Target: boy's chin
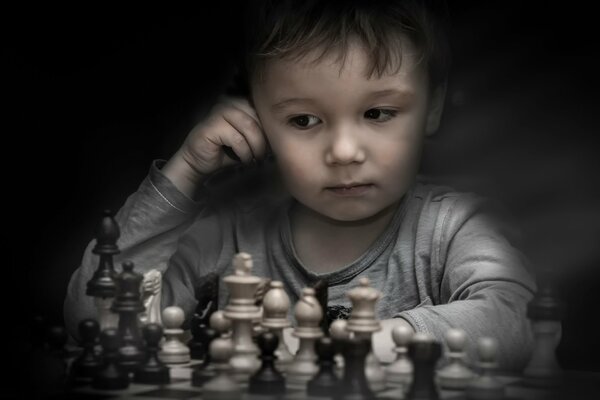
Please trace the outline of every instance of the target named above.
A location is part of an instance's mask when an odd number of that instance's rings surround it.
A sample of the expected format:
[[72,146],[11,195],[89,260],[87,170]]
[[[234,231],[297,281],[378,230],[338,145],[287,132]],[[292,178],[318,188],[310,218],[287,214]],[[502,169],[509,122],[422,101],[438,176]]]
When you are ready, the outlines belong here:
[[319,214],[323,217],[333,222],[344,224],[352,225],[369,222],[386,212],[387,207],[354,207],[340,208],[339,207],[325,207],[317,209],[313,209],[313,211]]

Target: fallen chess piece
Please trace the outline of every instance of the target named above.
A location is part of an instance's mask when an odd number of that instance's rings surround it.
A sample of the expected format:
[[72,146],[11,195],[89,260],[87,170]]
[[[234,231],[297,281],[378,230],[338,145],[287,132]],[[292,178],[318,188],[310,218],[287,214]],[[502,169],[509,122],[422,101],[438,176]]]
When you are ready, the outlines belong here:
[[158,270],[154,269],[143,274],[142,289],[142,301],[146,310],[139,314],[139,319],[142,324],[155,323],[162,325],[161,310],[162,273]]

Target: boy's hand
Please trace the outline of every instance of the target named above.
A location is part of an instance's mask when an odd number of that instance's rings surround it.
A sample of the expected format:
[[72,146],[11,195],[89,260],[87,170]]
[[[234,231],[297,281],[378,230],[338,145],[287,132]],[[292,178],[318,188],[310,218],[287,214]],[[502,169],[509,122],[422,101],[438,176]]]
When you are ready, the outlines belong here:
[[229,146],[242,162],[247,163],[265,157],[268,145],[257,115],[254,109],[245,98],[223,98],[211,111],[207,118],[192,129],[181,147],[163,168],[163,172],[181,192],[191,198],[197,186],[206,176],[215,171],[238,162],[227,155],[223,146]]

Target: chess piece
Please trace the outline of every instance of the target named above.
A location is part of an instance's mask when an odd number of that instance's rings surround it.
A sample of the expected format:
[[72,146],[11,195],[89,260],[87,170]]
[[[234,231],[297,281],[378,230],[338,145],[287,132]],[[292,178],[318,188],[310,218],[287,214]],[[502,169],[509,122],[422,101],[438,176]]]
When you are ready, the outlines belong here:
[[439,386],[444,389],[461,390],[466,388],[475,375],[467,365],[465,361],[466,356],[465,347],[467,338],[465,331],[458,329],[451,329],[446,332],[445,338],[448,349],[447,356],[448,364],[437,370],[437,377]]
[[388,383],[390,386],[399,387],[405,391],[411,386],[414,368],[413,365],[408,355],[408,346],[413,338],[414,332],[408,327],[402,324],[394,327],[391,332],[393,340],[396,346],[394,350],[396,354],[396,359],[386,368]]
[[335,354],[334,358],[335,362],[335,370],[338,377],[342,377],[345,362],[343,357],[341,353],[343,344],[350,336],[350,332],[346,329],[347,327],[347,320],[343,319],[337,319],[331,322],[329,332],[331,337],[333,341],[333,343]]
[[299,389],[304,389],[308,381],[314,377],[318,371],[317,360],[314,344],[317,339],[323,336],[323,332],[320,327],[320,323],[323,316],[321,306],[316,298],[314,289],[306,287],[302,291],[302,296],[296,304],[294,310],[294,315],[296,319],[297,325],[291,335],[299,338],[299,348],[292,362],[288,366],[286,373],[287,384],[290,388]]
[[190,355],[191,359],[196,360],[203,360],[206,355],[208,351],[208,343],[206,343],[207,338],[205,337],[204,332],[208,325],[200,319],[198,314],[194,314],[190,321],[190,332],[192,337],[187,343],[188,347],[190,350]]
[[91,279],[87,282],[86,295],[94,297],[94,302],[97,309],[98,321],[102,330],[112,327],[117,327],[118,315],[111,311],[111,307],[116,293],[116,285],[114,279],[116,275],[113,264],[113,256],[119,253],[120,251],[116,243],[120,235],[120,230],[110,210],[104,210],[102,219],[96,234],[96,245],[91,251],[99,256],[99,264]]
[[143,361],[135,372],[134,377],[134,381],[138,383],[151,384],[168,384],[170,381],[170,374],[169,369],[158,357],[158,352],[160,348],[160,344],[163,334],[163,329],[159,324],[153,323],[147,323],[143,329],[143,336],[146,343],[146,359]]
[[162,325],[161,313],[162,285],[162,272],[156,269],[149,270],[143,274],[142,289],[142,300],[145,310],[144,312],[140,313],[138,317],[141,324],[144,325],[150,323],[155,323]]
[[51,380],[51,386],[55,391],[59,393],[64,390],[67,383],[68,376],[67,371],[68,368],[66,360],[67,356],[65,346],[68,340],[68,335],[64,327],[59,325],[54,325],[49,328],[47,334],[48,351],[47,352],[47,367],[52,369],[52,371],[46,371],[50,374]]
[[[192,382],[192,386],[201,387],[208,381],[214,377],[216,373],[212,364],[212,359],[209,350],[205,352],[205,356],[203,362],[197,366],[193,369],[191,378]],[[203,329],[204,334],[205,342],[209,347],[211,342],[218,337],[219,337],[219,333],[214,329],[209,326]]]
[[233,347],[232,331],[231,333],[232,324],[230,320],[225,317],[224,311],[220,310],[216,310],[211,316],[209,322],[210,327],[214,329],[217,333],[219,337],[225,340],[232,342]]
[[343,341],[342,352],[345,362],[343,377],[338,393],[337,399],[342,400],[375,400],[375,395],[371,389],[365,373],[366,369],[366,358],[371,349],[371,344],[369,339],[362,337],[351,337]]
[[82,353],[74,360],[71,369],[71,378],[74,383],[91,383],[93,376],[98,372],[102,365],[102,362],[99,356],[95,354],[95,349],[100,333],[99,323],[93,319],[84,319],[78,324],[79,335],[81,339],[81,346],[83,349]]
[[47,326],[48,322],[46,318],[42,315],[36,314],[30,319],[28,329],[30,341],[33,350],[40,350],[45,346],[47,330]]
[[183,310],[179,307],[175,306],[171,306],[164,309],[162,315],[162,319],[165,330],[164,328],[165,341],[162,348],[158,354],[161,361],[166,364],[180,364],[190,362],[190,349],[180,339],[184,332],[181,328],[185,318]]
[[139,313],[144,311],[144,306],[141,299],[141,284],[143,279],[142,275],[134,272],[134,266],[131,261],[127,261],[122,264],[123,271],[115,277],[116,291],[116,296],[110,309],[119,315],[118,330],[120,340],[119,353],[119,365],[127,371],[133,373],[144,359],[143,345],[138,318]]
[[250,255],[242,252],[235,255],[233,260],[234,274],[227,276],[223,279],[229,290],[230,299],[225,309],[225,317],[232,321],[232,335],[234,346],[234,353],[230,361],[233,368],[233,373],[238,382],[246,382],[250,375],[258,369],[260,364],[257,358],[259,351],[253,340],[253,321],[259,314],[259,309],[255,304],[255,293],[261,281],[259,277],[251,275],[252,259]]
[[211,316],[209,320],[209,326],[217,331],[219,336],[225,339],[231,339],[231,332],[232,324],[230,320],[225,317],[224,311],[219,310],[214,312]]
[[324,315],[321,322],[321,327],[324,333],[324,335],[328,336],[330,327],[332,321],[329,317],[327,312],[328,306],[328,282],[324,279],[318,279],[312,286],[315,291],[315,296],[319,302],[323,311]]
[[[25,358],[28,362],[27,374],[30,374],[30,381],[31,389],[36,392],[50,397],[50,395],[59,397],[64,391],[68,382],[67,365],[65,358],[65,354],[64,347],[68,338],[67,334],[63,327],[59,326],[48,326],[48,322],[46,318],[38,315],[32,321],[32,340],[30,349],[25,349],[26,353],[20,356],[28,355],[31,358]],[[16,347],[12,341],[8,349],[9,353],[14,350],[23,352],[23,348]],[[5,378],[7,370],[6,367],[3,371]],[[15,366],[10,364],[12,369]],[[10,356],[7,360],[11,361]]]
[[271,279],[267,278],[262,278],[256,290],[254,298],[255,298],[255,305],[258,309],[256,316],[252,321],[253,325],[252,331],[254,341],[265,329],[262,325],[262,321],[264,317],[264,311],[263,302],[266,292],[270,289],[270,285]]
[[202,399],[213,400],[233,400],[240,399],[242,395],[242,391],[237,381],[230,376],[231,367],[229,362],[234,350],[232,341],[224,337],[217,337],[210,343],[209,350],[210,356],[215,373],[213,377],[204,384],[202,395]]
[[[205,337],[207,338],[207,347],[215,338],[219,338],[223,341],[229,341],[233,349],[233,343],[230,330],[232,325],[230,320],[226,318],[223,311],[217,310],[211,314],[209,321],[209,327],[203,329]],[[217,372],[212,362],[212,358],[209,351],[207,349],[204,361],[200,367],[196,368],[192,374],[193,386],[201,386],[216,376]]]
[[290,306],[290,301],[288,296],[283,287],[283,283],[279,281],[270,281],[270,288],[265,295],[263,301],[263,315],[262,326],[266,329],[274,333],[278,338],[278,347],[275,353],[277,358],[276,363],[277,367],[284,371],[293,360],[293,356],[290,351],[283,338],[283,329],[291,325],[287,317]]
[[94,377],[92,383],[92,387],[103,390],[115,390],[124,389],[129,386],[129,380],[128,373],[120,368],[118,364],[119,358],[119,350],[120,340],[117,329],[110,328],[103,331],[100,336],[100,343],[103,350],[103,365],[99,372]]
[[257,394],[275,396],[279,396],[284,394],[286,388],[285,379],[281,372],[276,369],[275,362],[275,352],[278,346],[279,339],[274,333],[266,331],[261,333],[257,338],[257,342],[261,352],[260,359],[262,360],[262,364],[258,371],[250,377],[248,392],[252,394]]
[[480,370],[480,376],[473,379],[466,388],[466,398],[469,400],[491,400],[504,399],[504,386],[494,375],[494,370],[497,366],[496,360],[498,344],[495,339],[488,337],[483,337],[478,340],[477,347],[477,351],[479,358],[478,366]]
[[[358,337],[365,338],[372,344],[372,334],[377,331],[381,330],[381,323],[376,319],[375,306],[377,301],[381,295],[379,291],[371,287],[368,278],[364,277],[359,279],[359,286],[348,291],[347,295],[352,303],[352,311],[346,329]],[[368,355],[366,361],[366,376],[372,391],[377,392],[384,390],[386,387],[386,379],[385,370],[373,352],[371,344],[371,350]]]
[[195,312],[190,321],[190,327],[192,338],[187,343],[190,350],[191,359],[203,360],[208,351],[209,343],[206,342],[207,339],[204,334],[204,330],[209,326],[209,321],[212,314],[217,310],[218,304],[218,298],[219,276],[215,273],[209,273],[201,279],[200,283],[195,290],[195,296],[197,303]]
[[407,393],[406,398],[410,400],[437,400],[440,398],[434,378],[436,365],[441,355],[441,345],[427,334],[421,333],[415,333],[409,346],[408,353],[414,368],[413,381]]
[[310,396],[325,397],[333,397],[339,385],[339,379],[335,372],[335,362],[334,360],[335,350],[333,341],[330,337],[326,336],[325,337],[319,338],[315,344],[315,348],[318,358],[319,371],[316,376],[311,379],[307,384],[307,394]]
[[561,338],[561,321],[564,316],[564,305],[556,296],[548,278],[540,279],[536,296],[528,303],[527,315],[531,322],[535,342],[532,355],[528,364],[523,373],[525,383],[532,386],[538,387],[557,386],[563,384],[563,372],[556,359],[556,350]]
[[[59,325],[54,325],[49,328],[47,335],[48,341],[49,351],[53,356],[64,361],[67,355],[66,353],[65,346],[68,340],[68,335],[64,327]],[[66,370],[66,363],[65,368]]]

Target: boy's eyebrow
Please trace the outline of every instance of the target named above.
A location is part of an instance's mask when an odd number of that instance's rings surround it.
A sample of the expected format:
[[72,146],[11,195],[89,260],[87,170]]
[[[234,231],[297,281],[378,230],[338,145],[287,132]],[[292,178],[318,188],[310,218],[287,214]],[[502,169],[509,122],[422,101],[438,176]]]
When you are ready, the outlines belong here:
[[405,98],[408,100],[412,98],[416,94],[411,90],[389,89],[385,89],[383,90],[375,91],[367,95],[366,97],[371,98],[394,96]]
[[308,98],[289,98],[278,102],[271,106],[271,111],[275,112],[279,111],[295,103],[314,103],[314,101]]
[[[412,99],[414,96],[414,92],[410,90],[392,89],[385,89],[368,93],[364,98],[371,99],[382,97],[396,96],[408,100]],[[306,98],[293,97],[279,101],[271,106],[271,110],[274,112],[280,111],[293,104],[298,103],[302,104],[311,103],[315,103],[314,99]]]

